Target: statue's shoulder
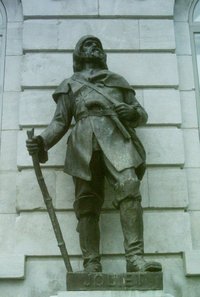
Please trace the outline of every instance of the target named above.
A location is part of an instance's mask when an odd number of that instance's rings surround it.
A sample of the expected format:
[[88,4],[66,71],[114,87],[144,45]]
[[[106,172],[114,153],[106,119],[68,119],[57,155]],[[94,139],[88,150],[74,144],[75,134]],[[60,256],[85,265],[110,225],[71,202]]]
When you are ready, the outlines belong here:
[[133,86],[129,84],[127,80],[122,76],[116,73],[112,72],[108,70],[107,71],[107,75],[105,81],[105,85],[113,87],[111,86],[113,86],[128,90],[133,91],[131,92],[135,92]]
[[70,78],[64,79],[56,89],[55,91],[52,95],[52,96],[56,103],[58,99],[58,98],[60,94],[68,94],[71,89],[72,89],[72,84],[75,82],[71,79],[73,78],[71,76]]

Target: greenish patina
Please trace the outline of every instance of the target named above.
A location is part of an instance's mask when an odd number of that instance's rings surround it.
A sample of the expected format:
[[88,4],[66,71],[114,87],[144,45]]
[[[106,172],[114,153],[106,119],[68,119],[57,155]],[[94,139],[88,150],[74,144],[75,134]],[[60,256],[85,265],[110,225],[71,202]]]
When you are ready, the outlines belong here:
[[56,90],[53,97],[57,104],[54,116],[51,122],[41,135],[26,142],[30,155],[37,149],[40,162],[45,162],[47,158],[47,151],[61,139],[69,129],[74,117],[75,124],[72,128],[68,141],[64,171],[73,176],[75,187],[75,198],[74,207],[78,222],[77,230],[80,237],[80,244],[84,261],[84,271],[89,272],[98,272],[102,271],[100,260],[99,247],[100,235],[98,223],[101,209],[104,201],[104,177],[108,180],[115,190],[114,207],[120,210],[120,216],[124,239],[125,254],[127,263],[127,272],[161,271],[161,265],[156,262],[146,262],[143,257],[143,225],[141,201],[141,197],[139,189],[141,180],[145,171],[145,151],[135,132],[135,128],[147,122],[147,113],[135,98],[135,91],[123,77],[108,70],[106,62],[106,56],[100,40],[93,36],[84,36],[79,40],[73,53],[74,67],[74,74],[71,78],[64,80]]

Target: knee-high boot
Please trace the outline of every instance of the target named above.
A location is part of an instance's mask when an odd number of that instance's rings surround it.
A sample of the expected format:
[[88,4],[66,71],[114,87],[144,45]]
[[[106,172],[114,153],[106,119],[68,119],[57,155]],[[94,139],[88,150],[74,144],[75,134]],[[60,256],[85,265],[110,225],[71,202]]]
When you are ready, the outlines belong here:
[[83,260],[84,271],[89,272],[101,272],[102,268],[100,262],[99,246],[100,240],[100,233],[99,229],[98,218],[96,215],[88,214],[88,215],[81,216],[78,224],[78,228],[80,244],[81,250],[82,250]]
[[120,214],[121,224],[124,236],[124,241],[125,255],[127,260],[131,260],[132,257],[136,255],[143,255],[144,251],[143,238],[143,212],[140,201],[129,198],[127,198],[120,203]]
[[129,197],[125,199],[120,203],[120,216],[122,228],[124,236],[124,243],[125,253],[127,264],[127,272],[144,271],[158,271],[162,270],[160,263],[156,262],[146,262],[143,257],[144,252],[143,235],[143,212],[141,204],[140,199],[134,199],[134,197]]

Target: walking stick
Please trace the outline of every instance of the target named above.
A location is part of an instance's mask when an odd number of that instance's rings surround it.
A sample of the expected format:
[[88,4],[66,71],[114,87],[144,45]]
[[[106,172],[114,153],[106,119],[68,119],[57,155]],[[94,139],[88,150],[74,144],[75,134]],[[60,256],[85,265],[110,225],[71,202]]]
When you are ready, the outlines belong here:
[[[35,173],[38,181],[39,186],[41,190],[44,201],[47,208],[48,213],[53,227],[54,233],[56,237],[58,245],[59,248],[65,264],[65,266],[68,272],[73,272],[72,267],[70,262],[69,257],[63,237],[57,217],[55,211],[52,201],[52,199],[48,191],[41,169],[37,153],[33,155],[32,154],[32,159]],[[28,139],[32,139],[34,135],[34,129],[27,131],[27,133]]]

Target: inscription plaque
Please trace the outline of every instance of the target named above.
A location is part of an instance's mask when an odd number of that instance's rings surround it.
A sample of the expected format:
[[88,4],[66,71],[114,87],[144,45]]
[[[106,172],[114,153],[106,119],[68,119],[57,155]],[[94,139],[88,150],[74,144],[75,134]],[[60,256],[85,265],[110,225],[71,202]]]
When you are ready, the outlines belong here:
[[147,272],[134,272],[136,273],[113,274],[91,273],[67,273],[67,291],[85,291],[98,290],[96,291],[105,290],[138,290],[142,291],[151,290],[163,290],[163,276],[162,272],[153,272],[155,273]]

